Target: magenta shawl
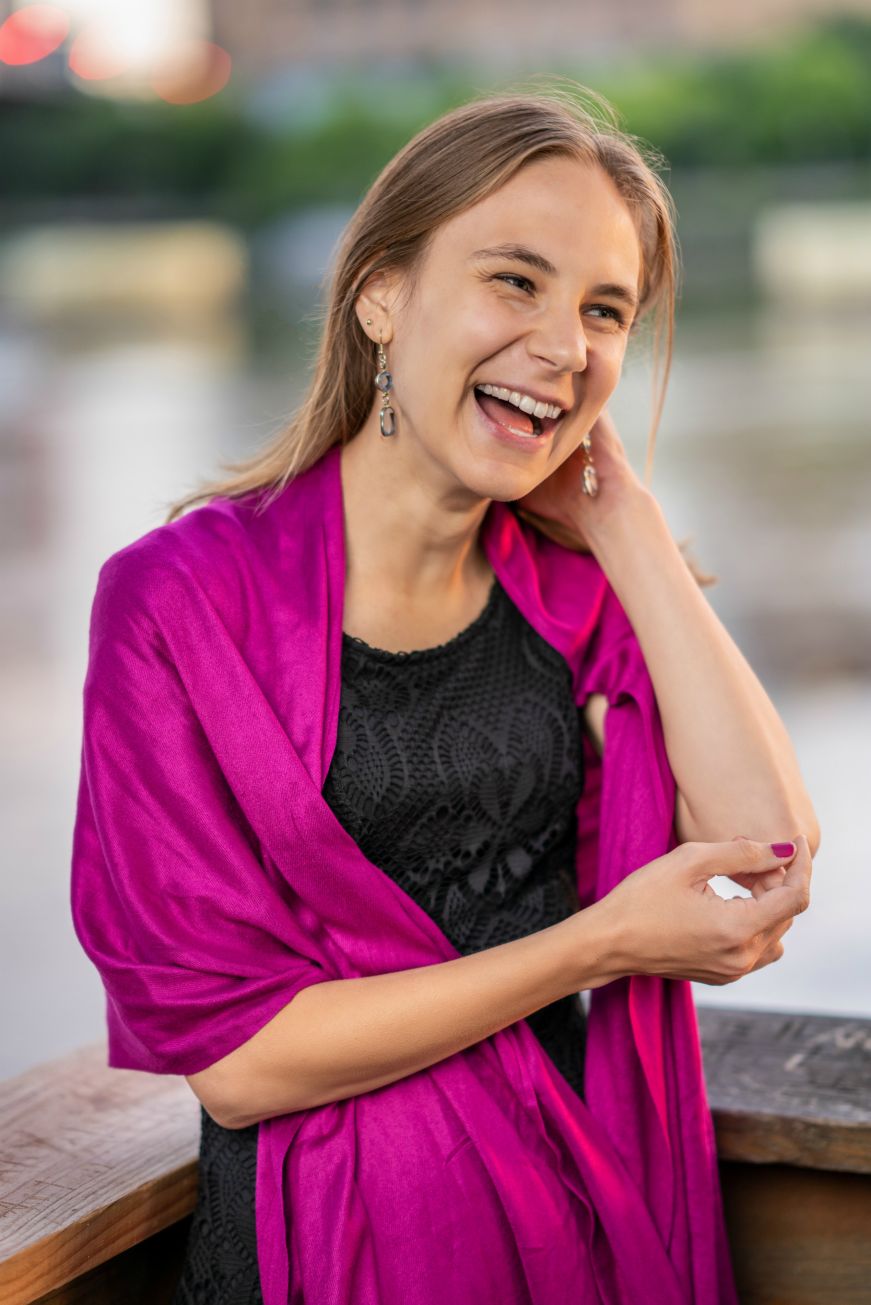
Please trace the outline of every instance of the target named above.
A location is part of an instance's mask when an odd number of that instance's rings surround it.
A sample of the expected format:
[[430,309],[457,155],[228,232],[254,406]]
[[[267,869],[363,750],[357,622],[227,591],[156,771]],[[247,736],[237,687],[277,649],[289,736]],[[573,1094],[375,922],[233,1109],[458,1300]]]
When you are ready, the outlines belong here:
[[[77,936],[105,983],[110,1066],[179,1075],[200,1071],[248,1039],[308,984],[430,965],[459,955],[432,918],[356,846],[321,796],[337,733],[345,563],[340,451],[337,444],[255,515],[259,495],[214,499],[113,553],[101,567],[92,610],[79,795],[73,843],[72,910]],[[690,983],[635,975],[591,991],[584,1103],[564,1080],[524,1019],[431,1067],[373,1091],[260,1123],[255,1210],[264,1305],[529,1305],[736,1305]],[[599,899],[629,872],[673,847],[674,787],[652,686],[631,626],[595,558],[563,549],[494,500],[482,525],[482,544],[496,575],[523,616],[567,659],[578,705],[596,691],[609,700],[603,761],[585,741],[587,779],[578,810],[577,876],[582,906]]]

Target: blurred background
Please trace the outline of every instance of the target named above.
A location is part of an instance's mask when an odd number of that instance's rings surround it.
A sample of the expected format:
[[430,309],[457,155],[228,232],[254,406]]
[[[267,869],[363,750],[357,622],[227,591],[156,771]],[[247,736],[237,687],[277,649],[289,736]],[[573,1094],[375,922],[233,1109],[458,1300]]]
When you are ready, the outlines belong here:
[[[864,822],[871,758],[871,0],[836,6],[817,0],[617,0],[595,5],[563,0],[122,0],[0,2],[0,595],[2,880],[0,884],[0,1077],[104,1036],[102,985],[71,931],[68,888],[90,606],[99,567],[109,554],[163,521],[168,503],[278,431],[300,398],[317,341],[321,282],[345,222],[378,170],[421,125],[472,95],[514,85],[528,74],[565,74],[608,96],[626,127],[663,152],[663,174],[676,200],[685,272],[673,368],[651,482],[675,535],[720,582],[706,594],[771,694],[791,733],[823,828],[811,910],[796,921],[782,961],[723,989],[694,985],[699,1002],[845,1014],[871,1014],[869,851]],[[640,473],[653,397],[650,357],[635,341],[611,410]]]

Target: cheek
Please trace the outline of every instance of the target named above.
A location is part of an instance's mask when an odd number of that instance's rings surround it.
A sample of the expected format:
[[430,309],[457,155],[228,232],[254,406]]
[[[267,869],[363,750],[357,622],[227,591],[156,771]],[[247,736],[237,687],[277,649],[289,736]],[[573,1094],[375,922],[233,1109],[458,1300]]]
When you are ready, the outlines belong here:
[[622,337],[604,342],[602,346],[597,353],[597,370],[599,383],[604,387],[613,388],[620,379],[626,350],[626,340]]
[[500,349],[510,344],[517,332],[517,316],[506,306],[495,300],[489,303],[478,301],[453,314],[453,319],[456,324],[456,337],[463,353],[472,357],[472,365],[489,358]]

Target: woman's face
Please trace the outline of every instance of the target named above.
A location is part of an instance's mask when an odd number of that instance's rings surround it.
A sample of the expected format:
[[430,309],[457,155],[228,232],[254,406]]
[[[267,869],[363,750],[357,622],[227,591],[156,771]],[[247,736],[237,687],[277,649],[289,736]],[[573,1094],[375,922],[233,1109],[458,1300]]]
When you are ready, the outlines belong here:
[[[603,169],[558,157],[528,164],[500,189],[438,228],[427,250],[409,303],[396,298],[384,339],[394,386],[391,395],[404,452],[448,489],[467,489],[477,496],[509,501],[528,493],[572,453],[606,404],[618,382],[634,313],[642,261],[638,238],[630,210]],[[515,407],[519,395],[559,406],[562,415],[537,417]],[[483,383],[499,391],[488,397],[477,388]]]

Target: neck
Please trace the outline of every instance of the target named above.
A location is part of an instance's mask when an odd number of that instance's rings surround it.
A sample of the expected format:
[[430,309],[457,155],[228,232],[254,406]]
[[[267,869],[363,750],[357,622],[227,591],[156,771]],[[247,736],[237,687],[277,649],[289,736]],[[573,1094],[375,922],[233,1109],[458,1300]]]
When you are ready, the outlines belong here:
[[490,502],[452,479],[444,466],[433,461],[416,440],[401,435],[382,437],[376,414],[340,452],[348,579],[370,583],[412,599],[419,595],[457,595],[492,572],[479,543],[479,530]]

